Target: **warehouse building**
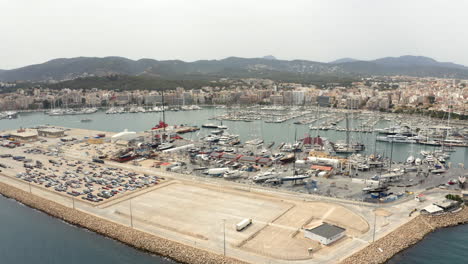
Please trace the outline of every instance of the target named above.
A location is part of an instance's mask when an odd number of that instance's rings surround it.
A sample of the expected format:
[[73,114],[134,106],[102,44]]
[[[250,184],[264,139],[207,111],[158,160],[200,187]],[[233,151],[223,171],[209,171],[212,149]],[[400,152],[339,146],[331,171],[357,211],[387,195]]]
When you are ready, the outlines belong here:
[[24,143],[28,142],[32,142],[38,140],[38,136],[36,132],[35,131],[23,130],[21,129],[17,131],[10,134],[10,138],[11,138],[16,141]]
[[38,129],[38,135],[42,137],[46,137],[55,138],[64,137],[65,135],[65,133],[63,129],[53,128],[44,128],[42,129]]
[[333,225],[326,223],[322,223],[322,225],[316,227],[311,229],[305,229],[305,237],[319,242],[324,245],[328,245],[338,240],[344,236],[345,234],[346,229]]

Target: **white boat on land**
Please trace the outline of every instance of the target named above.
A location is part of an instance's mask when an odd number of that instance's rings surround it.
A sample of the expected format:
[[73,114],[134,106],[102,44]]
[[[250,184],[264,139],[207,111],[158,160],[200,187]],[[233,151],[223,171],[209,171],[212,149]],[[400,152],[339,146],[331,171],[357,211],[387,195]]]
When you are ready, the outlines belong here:
[[236,170],[228,170],[230,171],[226,171],[223,176],[224,179],[235,179],[241,177],[242,173],[242,171]]
[[255,182],[261,182],[265,181],[269,179],[276,178],[280,175],[279,174],[271,171],[269,171],[262,173],[258,174],[251,179]]
[[156,148],[161,151],[163,150],[166,150],[174,147],[174,144],[168,143],[163,143]]

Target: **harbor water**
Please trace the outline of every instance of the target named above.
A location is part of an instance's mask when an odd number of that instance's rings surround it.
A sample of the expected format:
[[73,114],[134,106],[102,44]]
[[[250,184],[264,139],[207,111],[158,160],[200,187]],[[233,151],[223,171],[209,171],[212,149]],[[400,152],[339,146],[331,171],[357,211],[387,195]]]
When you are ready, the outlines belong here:
[[123,244],[77,227],[72,226],[38,211],[25,206],[13,200],[0,196],[0,264],[29,264],[33,263],[44,264],[76,264],[89,263],[112,264],[127,264],[131,263],[146,264],[163,264],[175,262],[139,251]]

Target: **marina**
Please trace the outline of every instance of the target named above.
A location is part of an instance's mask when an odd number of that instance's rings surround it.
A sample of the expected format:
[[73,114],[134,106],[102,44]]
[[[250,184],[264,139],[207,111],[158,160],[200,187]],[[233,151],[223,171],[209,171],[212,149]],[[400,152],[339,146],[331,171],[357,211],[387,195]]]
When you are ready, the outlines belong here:
[[[387,137],[380,132],[390,130],[393,135],[398,134],[394,132],[403,121],[413,128],[413,138],[416,142],[411,141],[406,143],[393,142],[393,157],[395,161],[404,162],[409,155],[416,155],[422,151],[432,151],[443,147],[447,151],[451,151],[451,160],[453,164],[464,163],[468,162],[468,154],[465,147],[467,140],[459,137],[466,134],[466,124],[460,121],[449,121],[455,127],[451,138],[447,137],[437,124],[447,126],[447,120],[431,119],[415,116],[408,117],[404,115],[398,115],[363,111],[354,117],[349,113],[349,133],[350,141],[362,142],[366,148],[360,154],[379,154],[390,158],[391,141],[374,140],[378,137]],[[212,117],[221,115],[231,110],[227,108],[204,107],[204,109],[195,111],[166,111],[166,121],[172,125],[187,124],[186,128],[179,128],[184,131],[187,127],[200,127],[205,124],[228,127],[226,133],[238,135],[240,140],[245,141],[261,137],[265,142],[292,143],[296,133],[296,138],[303,138],[309,135],[313,137],[320,136],[332,142],[346,142],[346,121],[342,110],[320,108],[320,112],[325,111],[335,111],[340,118],[334,129],[322,129],[318,126],[311,129],[306,125],[300,125],[294,124],[296,118],[282,123],[266,123],[262,120],[256,120],[247,126],[241,124],[236,121],[213,122]],[[60,116],[47,116],[40,112],[20,113],[20,118],[0,121],[3,129],[15,128],[48,124],[60,126],[93,129],[101,131],[118,132],[122,131],[126,128],[130,128],[135,131],[143,131],[156,124],[163,119],[163,112],[138,113],[118,115],[105,115],[105,109],[92,114],[76,116],[68,116],[64,119]],[[203,129],[195,133],[188,134],[189,139],[196,139],[208,136],[212,132]],[[325,117],[319,120],[317,125],[336,119],[332,117]],[[370,124],[366,129],[372,132],[365,132],[352,131],[361,129],[366,123]],[[312,116],[316,116],[317,108],[312,106],[311,110]],[[83,119],[92,119],[93,121],[80,123]],[[399,131],[401,135],[405,135],[404,131]],[[283,107],[274,109],[287,109]],[[432,123],[432,126],[425,124]],[[399,153],[409,153],[404,155]]]

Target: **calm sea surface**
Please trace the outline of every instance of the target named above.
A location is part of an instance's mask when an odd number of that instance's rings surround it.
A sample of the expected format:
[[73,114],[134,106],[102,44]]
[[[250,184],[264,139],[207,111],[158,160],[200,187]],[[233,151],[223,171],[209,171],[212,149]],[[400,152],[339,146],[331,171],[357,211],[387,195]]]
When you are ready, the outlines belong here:
[[132,263],[145,264],[161,264],[176,263],[165,259],[139,251],[123,244],[77,227],[72,226],[38,211],[25,206],[13,200],[0,196],[0,263],[5,264],[75,264],[91,263],[108,264],[128,264]]
[[391,264],[455,264],[468,263],[468,224],[459,226],[442,229],[430,234],[422,241],[418,243],[414,246],[400,253],[392,258],[388,263]]
[[[13,263],[101,263],[170,263],[167,260],[140,252],[122,244],[87,231],[69,225],[8,199],[0,197],[0,263],[8,264]],[[162,119],[162,113],[143,113],[108,115],[100,111],[90,115],[62,116],[48,116],[42,113],[21,113],[19,118],[11,120],[0,120],[0,130],[28,127],[47,124],[61,126],[115,132],[127,129],[131,131],[141,131],[149,129]],[[428,236],[424,241],[394,257],[389,263],[465,263],[468,258],[468,225],[440,230]],[[263,137],[266,142],[293,142],[296,132],[298,139],[309,133],[314,137],[318,132],[309,130],[307,125],[293,125],[294,119],[283,123],[265,123],[261,121],[247,122],[234,122],[226,121],[222,124],[229,126],[229,133],[240,135],[241,140]],[[166,112],[166,122],[172,125],[177,124],[200,125],[204,123],[219,123],[208,118],[224,113],[224,109],[209,108],[204,110],[171,112]],[[366,153],[376,152],[390,157],[390,144],[383,142],[375,142],[375,135],[352,133],[352,139],[366,143]],[[433,147],[410,144],[394,144],[392,157],[397,161],[404,161],[410,155],[418,155],[421,150],[433,150]],[[468,163],[468,148],[456,148],[449,159],[453,163]],[[319,135],[333,141],[345,139],[345,133],[334,131],[319,131]],[[195,139],[208,134],[209,130],[202,129],[198,132],[184,135],[184,137]],[[380,122],[377,127],[386,127],[390,123]],[[91,118],[92,122],[79,122],[85,118]],[[360,122],[354,119],[351,126]]]

